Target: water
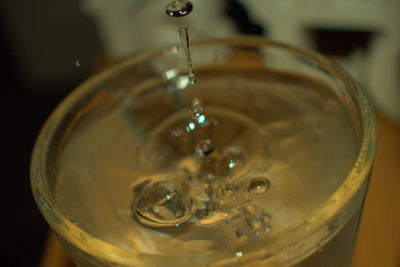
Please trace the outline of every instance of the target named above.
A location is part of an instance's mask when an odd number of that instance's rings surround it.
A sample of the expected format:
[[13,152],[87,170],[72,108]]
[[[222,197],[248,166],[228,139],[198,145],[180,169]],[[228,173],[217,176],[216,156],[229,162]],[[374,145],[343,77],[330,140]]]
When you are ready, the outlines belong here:
[[[262,239],[265,243],[272,237],[300,223],[325,201],[341,184],[349,171],[357,154],[356,139],[351,120],[339,99],[324,85],[306,77],[260,69],[245,70],[241,69],[227,71],[217,67],[208,67],[196,71],[202,78],[193,88],[171,90],[172,83],[150,83],[148,88],[140,88],[140,94],[132,94],[132,87],[107,98],[111,103],[91,109],[84,121],[65,139],[64,148],[60,155],[54,188],[55,199],[59,209],[80,227],[91,235],[113,245],[140,253],[173,256],[208,255],[220,250],[232,250],[232,256],[246,257],[246,245]],[[178,93],[184,107],[173,96]]]
[[167,15],[171,17],[182,17],[187,15],[192,12],[193,7],[192,3],[190,1],[184,0],[175,0],[177,1],[173,1],[168,4],[165,9]]
[[179,34],[181,41],[181,45],[185,53],[185,58],[189,73],[188,78],[189,76],[189,81],[191,84],[195,84],[196,83],[196,79],[195,75],[193,71],[192,63],[189,46],[189,40],[188,27],[186,26],[179,26]]
[[[180,25],[178,29],[179,35],[181,42],[181,46],[184,51],[185,55],[185,60],[187,65],[189,81],[193,86],[196,82],[196,78],[193,70],[191,57],[189,45],[189,38],[188,27],[184,25]],[[169,3],[166,7],[166,12],[168,16],[173,17],[182,17],[187,15],[192,12],[193,7],[192,2],[185,0],[177,0]]]

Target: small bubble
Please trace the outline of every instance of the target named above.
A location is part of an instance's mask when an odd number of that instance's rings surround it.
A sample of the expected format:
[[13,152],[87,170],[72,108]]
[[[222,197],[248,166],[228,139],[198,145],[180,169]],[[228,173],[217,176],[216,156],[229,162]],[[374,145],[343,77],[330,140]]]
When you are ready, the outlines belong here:
[[262,195],[269,191],[271,185],[270,181],[266,178],[262,177],[255,177],[251,179],[248,185],[248,192],[255,195]]
[[79,60],[76,60],[75,62],[75,66],[78,68],[80,68],[81,64]]
[[167,5],[165,10],[167,15],[171,17],[182,17],[187,15],[192,11],[193,7],[192,3],[190,1],[184,0],[178,0],[170,2],[168,5]]
[[210,139],[206,139],[199,142],[196,147],[195,153],[198,155],[205,156],[210,155],[213,151],[214,149]]
[[232,240],[231,239],[227,239],[227,243],[230,243],[228,244],[232,243]]

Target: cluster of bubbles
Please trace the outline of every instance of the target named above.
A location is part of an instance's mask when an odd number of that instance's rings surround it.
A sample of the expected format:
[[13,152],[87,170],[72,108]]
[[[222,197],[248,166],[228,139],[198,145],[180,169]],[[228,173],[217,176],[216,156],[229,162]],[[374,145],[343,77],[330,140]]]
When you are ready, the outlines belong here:
[[246,159],[240,147],[232,146],[217,148],[214,144],[214,134],[219,122],[207,113],[200,99],[194,98],[191,106],[192,116],[184,127],[187,135],[199,135],[200,130],[208,130],[201,132],[205,138],[198,137],[196,142],[192,145],[193,151],[191,157],[199,166],[194,172],[187,169],[146,177],[136,184],[133,189],[135,197],[131,207],[133,218],[143,225],[154,228],[171,227],[177,227],[184,223],[196,223],[200,225],[211,225],[224,221],[232,230],[240,241],[247,238],[251,232],[257,236],[263,236],[270,231],[270,215],[255,204],[253,200],[264,195],[269,191],[271,184],[267,177],[261,176],[251,176],[236,182],[231,179],[236,169],[246,165]]

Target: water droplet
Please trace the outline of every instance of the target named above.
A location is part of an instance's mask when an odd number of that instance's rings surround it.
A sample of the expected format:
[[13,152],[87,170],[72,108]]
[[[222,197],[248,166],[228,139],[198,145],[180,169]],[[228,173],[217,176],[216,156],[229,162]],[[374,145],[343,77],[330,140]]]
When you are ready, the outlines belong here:
[[197,144],[195,152],[198,155],[203,156],[207,156],[211,154],[213,152],[214,148],[212,144],[210,139],[204,139],[206,140],[202,140]]
[[148,226],[156,227],[175,226],[189,220],[191,216],[191,208],[189,199],[187,199],[175,184],[169,181],[159,181],[149,184],[141,191],[135,204],[132,208],[133,213],[140,222]]
[[243,253],[241,252],[236,252],[236,257],[242,257],[243,255]]
[[204,107],[201,100],[199,98],[195,97],[192,102],[191,107],[191,109],[194,115],[201,114],[204,112]]
[[195,122],[191,121],[186,125],[186,131],[189,133],[195,130],[196,129],[196,125]]
[[234,168],[239,161],[237,160],[229,160],[228,167],[232,169],[233,168]]
[[200,115],[195,117],[197,117],[197,121],[200,125],[201,124],[205,123],[206,119],[205,115],[203,114]]
[[231,146],[226,148],[225,148],[222,153],[218,165],[222,167],[223,168],[222,173],[223,176],[227,176],[232,175],[233,171],[239,167],[242,163],[244,160],[244,156],[240,148],[236,146]]
[[255,177],[251,179],[248,185],[248,192],[254,195],[262,195],[269,191],[271,185],[270,181],[266,178],[262,177]]
[[193,7],[192,3],[190,1],[184,0],[178,0],[170,2],[168,5],[167,5],[165,10],[168,16],[175,17],[182,17],[187,15],[192,11]]
[[75,62],[75,66],[78,68],[80,68],[81,64],[79,60],[76,60]]
[[189,76],[189,80],[190,84],[194,85],[195,83],[196,85],[197,79],[194,74],[195,73],[190,73]]

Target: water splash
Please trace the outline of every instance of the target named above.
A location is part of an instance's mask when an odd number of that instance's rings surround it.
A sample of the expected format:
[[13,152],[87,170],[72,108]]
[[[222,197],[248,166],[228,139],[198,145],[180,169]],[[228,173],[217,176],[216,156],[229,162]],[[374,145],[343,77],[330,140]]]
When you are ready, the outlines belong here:
[[147,184],[143,190],[140,193],[137,200],[137,204],[133,206],[137,218],[142,224],[153,227],[158,227],[173,226],[184,222],[190,219],[192,210],[191,203],[185,196],[182,191],[177,185],[170,181],[159,181]]

